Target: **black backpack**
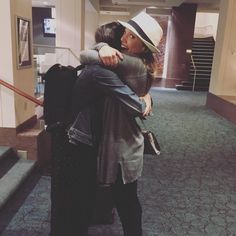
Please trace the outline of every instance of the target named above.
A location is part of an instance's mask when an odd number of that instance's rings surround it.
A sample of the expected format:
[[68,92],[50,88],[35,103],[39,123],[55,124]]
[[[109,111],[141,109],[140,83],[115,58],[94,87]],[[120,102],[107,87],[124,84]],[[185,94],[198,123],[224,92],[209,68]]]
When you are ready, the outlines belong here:
[[44,101],[44,112],[43,110],[45,123],[47,126],[47,130],[49,131],[55,127],[61,126],[65,126],[71,122],[71,114],[70,107],[72,91],[75,82],[77,77],[77,71],[83,68],[82,65],[75,68],[71,66],[63,66],[59,64],[55,64],[47,71],[43,78],[45,82]]

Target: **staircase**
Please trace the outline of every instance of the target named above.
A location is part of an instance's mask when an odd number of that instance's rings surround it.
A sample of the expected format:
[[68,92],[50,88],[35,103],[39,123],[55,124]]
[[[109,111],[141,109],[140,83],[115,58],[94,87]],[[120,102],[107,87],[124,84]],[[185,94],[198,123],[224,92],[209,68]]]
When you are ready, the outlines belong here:
[[36,161],[34,160],[26,160],[19,158],[19,157],[15,151],[10,147],[4,146],[0,146],[0,209],[1,209],[10,197],[15,193],[18,188],[23,182],[31,172],[34,169]]
[[[176,85],[176,89],[179,90],[186,90],[203,91],[207,91],[209,90],[209,86],[211,74],[215,42],[212,36],[207,38],[194,38],[192,46],[192,56],[193,60],[191,60],[190,68],[189,72],[189,76],[188,80],[186,80],[182,81],[180,85]],[[194,81],[194,76],[195,78],[195,84]]]

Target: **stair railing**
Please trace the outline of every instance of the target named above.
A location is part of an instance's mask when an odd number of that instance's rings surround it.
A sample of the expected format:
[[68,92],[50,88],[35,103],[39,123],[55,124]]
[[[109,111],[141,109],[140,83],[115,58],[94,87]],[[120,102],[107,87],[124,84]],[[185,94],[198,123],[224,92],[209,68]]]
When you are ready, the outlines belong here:
[[[0,80],[0,85],[1,85],[13,91],[23,97],[27,99],[40,106],[43,106],[43,101],[40,100],[34,97],[19,89],[12,85],[1,79]],[[46,50],[48,49],[54,51],[58,49],[65,50],[69,52],[74,58],[78,65],[79,63],[79,58],[70,48],[64,47],[58,47],[45,45],[35,44],[33,45],[34,49],[34,50],[40,48],[45,48]],[[58,61],[60,59],[59,57]]]
[[192,50],[191,49],[187,49],[186,51],[189,55],[190,54],[191,61],[193,65],[194,69],[194,76],[192,90],[193,92],[195,89],[196,79],[197,69],[195,65],[195,64],[192,54]]
[[8,88],[9,89],[29,100],[40,106],[43,106],[43,102],[28,94],[12,85],[6,82],[1,79],[0,80],[0,85],[1,85]]
[[194,77],[192,91],[196,90],[195,89],[196,77],[197,72],[197,68],[196,68],[192,54],[189,56],[191,56],[191,60],[194,68]]
[[74,55],[73,56],[77,61],[78,63],[80,60],[79,58],[70,48],[66,47],[53,46],[49,45],[33,44],[34,50],[36,50],[40,48],[50,49],[57,50],[57,49],[66,50],[72,54],[70,55]]
[[[50,54],[55,54],[56,58],[54,63],[58,63],[62,64],[73,65],[75,62],[76,66],[79,64],[80,64],[80,60],[78,56],[69,48],[65,47],[61,47],[49,45],[35,44],[33,44],[34,51],[34,55],[41,55],[49,53]],[[66,55],[66,52],[68,57],[66,62],[64,61],[63,60]],[[72,57],[72,58],[70,57],[71,55]],[[58,52],[60,51],[61,53]]]

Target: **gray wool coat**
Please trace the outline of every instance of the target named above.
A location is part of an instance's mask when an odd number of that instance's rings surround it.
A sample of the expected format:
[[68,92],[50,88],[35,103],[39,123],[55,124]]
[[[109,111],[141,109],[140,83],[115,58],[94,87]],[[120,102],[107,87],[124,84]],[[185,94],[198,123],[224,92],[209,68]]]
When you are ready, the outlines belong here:
[[[135,115],[131,114],[123,107],[122,103],[114,97],[106,97],[103,109],[103,114],[102,135],[99,144],[97,160],[98,166],[98,182],[101,184],[108,185],[114,183],[117,176],[118,164],[120,164],[124,183],[129,183],[134,181],[141,176],[143,165],[143,156],[144,142],[141,130],[136,121],[137,114]],[[122,81],[126,84],[139,96],[144,96],[147,92],[147,69],[140,58],[124,54],[124,58],[113,71],[117,74]],[[85,125],[84,124],[85,119],[89,122],[89,111],[87,110],[78,115],[78,118],[69,131],[69,137],[74,143],[76,139],[83,142],[83,138],[74,135],[73,134],[75,127],[88,137],[84,143],[89,144],[92,136],[89,124]],[[87,50],[81,52],[80,57],[82,64],[92,65],[101,64],[97,50]],[[142,112],[140,111],[140,117]]]

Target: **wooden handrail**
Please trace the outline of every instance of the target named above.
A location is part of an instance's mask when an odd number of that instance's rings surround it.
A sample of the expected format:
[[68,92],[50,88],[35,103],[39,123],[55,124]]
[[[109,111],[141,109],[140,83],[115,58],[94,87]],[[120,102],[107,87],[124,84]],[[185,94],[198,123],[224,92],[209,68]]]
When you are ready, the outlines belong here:
[[12,85],[0,79],[0,84],[8,88],[18,94],[33,102],[38,105],[43,106],[43,102],[30,95],[26,93],[21,90],[18,89]]

